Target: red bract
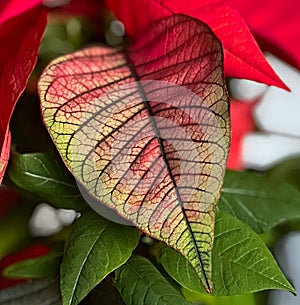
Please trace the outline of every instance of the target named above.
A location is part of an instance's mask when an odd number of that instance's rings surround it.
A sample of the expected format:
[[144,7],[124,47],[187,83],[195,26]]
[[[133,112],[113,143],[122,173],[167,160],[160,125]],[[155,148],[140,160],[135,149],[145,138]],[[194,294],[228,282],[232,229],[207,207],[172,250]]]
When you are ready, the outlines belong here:
[[300,8],[298,0],[281,0],[277,1],[267,0],[262,1],[258,0],[247,1],[241,0],[229,0],[229,3],[238,10],[249,26],[254,35],[258,37],[261,41],[264,48],[276,53],[276,55],[281,57],[297,67],[300,68],[300,41],[299,37],[300,21]]
[[13,0],[3,0],[1,1],[0,14],[0,24],[2,28],[3,23],[15,17],[19,16],[36,7],[43,3],[42,2],[41,0],[31,0],[27,1]]
[[[2,131],[1,124],[0,127],[0,139],[2,140],[3,137],[2,145],[2,149],[0,155],[0,185],[1,183],[8,163],[10,152],[10,148],[11,136],[9,131],[9,127],[8,125],[6,131]],[[0,116],[0,124],[2,120]],[[1,106],[1,101],[0,103],[0,108]]]
[[10,145],[10,135],[8,126],[10,118],[18,98],[25,88],[29,76],[36,62],[37,54],[41,39],[46,23],[46,12],[38,0],[24,1],[14,0],[10,1],[6,1],[0,13],[0,41],[2,42],[0,50],[0,74],[1,78],[0,87],[0,148],[1,152],[0,157],[0,183],[1,183],[5,170],[8,161]]
[[134,36],[144,26],[156,20],[175,13],[182,13],[201,20],[208,24],[223,43],[225,60],[225,72],[228,76],[248,79],[287,89],[286,85],[282,82],[265,59],[245,23],[238,13],[227,5],[225,1],[217,0],[205,0],[201,1],[195,0],[191,1],[173,0],[125,0],[121,1],[117,0],[106,0],[107,5],[125,25],[128,34]]
[[232,100],[230,108],[231,114],[231,120],[232,134],[230,150],[228,159],[227,164],[227,168],[234,170],[243,170],[244,168],[242,162],[242,142],[245,136],[250,132],[254,130],[255,126],[253,120],[252,112],[256,102],[248,103]]
[[103,5],[102,1],[96,0],[84,0],[86,1],[78,0],[72,0],[69,4],[65,6],[59,7],[52,11],[59,13],[60,14],[74,15],[87,17],[92,18],[99,18],[100,15],[103,10]]
[[17,194],[13,191],[7,188],[3,185],[1,185],[0,188],[0,221],[13,206],[17,203],[18,199],[18,198]]
[[23,260],[42,256],[50,252],[51,249],[46,245],[40,245],[36,244],[38,245],[32,245],[15,253],[5,257],[1,260],[0,261],[0,289],[4,289],[9,287],[26,281],[26,279],[16,279],[6,278],[2,276],[1,275],[2,271],[7,267],[10,265]]

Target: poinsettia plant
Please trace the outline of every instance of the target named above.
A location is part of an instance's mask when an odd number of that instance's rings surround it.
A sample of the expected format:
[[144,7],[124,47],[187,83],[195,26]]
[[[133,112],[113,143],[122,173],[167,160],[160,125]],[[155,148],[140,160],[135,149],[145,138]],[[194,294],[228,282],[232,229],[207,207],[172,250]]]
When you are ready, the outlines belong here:
[[[0,259],[4,258],[2,268],[4,287],[18,283],[20,279],[37,279],[0,292],[0,299],[15,302],[13,288],[24,292],[19,299],[26,302],[48,298],[52,304],[107,304],[107,293],[114,304],[189,304],[194,301],[211,305],[214,300],[224,305],[228,296],[233,303],[239,295],[245,294],[243,302],[255,303],[253,293],[268,289],[281,289],[295,293],[293,286],[286,278],[259,234],[266,232],[282,222],[300,217],[299,192],[295,186],[268,173],[258,175],[252,172],[228,170],[233,169],[242,170],[241,143],[244,134],[255,128],[251,115],[254,105],[232,100],[225,81],[230,77],[247,79],[288,90],[288,86],[279,78],[267,61],[238,11],[224,1],[214,0],[195,1],[141,0],[71,2],[62,8],[63,1],[33,1],[6,0],[0,12],[0,36],[5,45],[1,50],[0,119],[0,179],[13,192],[16,203],[10,208],[10,199],[3,195],[1,205],[8,206],[1,216],[5,220],[1,233],[7,224],[32,222],[32,212],[38,203],[45,202],[58,209],[74,210],[78,213],[74,223],[53,236],[37,240],[19,226],[3,245]],[[29,244],[39,244],[21,251],[25,255],[6,256]],[[18,213],[21,201],[26,213]],[[5,283],[5,277],[19,279]],[[34,254],[35,246],[44,250]],[[83,30],[90,34],[89,39],[83,36]],[[115,32],[112,25],[120,27]]]

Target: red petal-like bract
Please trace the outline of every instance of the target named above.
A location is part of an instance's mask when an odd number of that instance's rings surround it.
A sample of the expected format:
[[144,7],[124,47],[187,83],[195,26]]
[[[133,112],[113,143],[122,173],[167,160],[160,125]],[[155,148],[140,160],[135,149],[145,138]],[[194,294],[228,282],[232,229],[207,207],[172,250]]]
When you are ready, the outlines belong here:
[[[0,156],[0,185],[4,176],[7,165],[9,160],[10,152],[11,135],[9,130],[9,126],[7,126],[7,128],[5,132],[3,130],[3,135],[1,129],[0,131],[0,138],[3,139],[1,151]],[[1,123],[1,119],[0,117],[0,121]]]
[[[24,1],[6,1],[7,4],[1,12],[0,23],[0,41],[3,42],[0,49],[0,75],[1,79],[0,84],[0,176],[0,183],[1,183],[9,157],[10,143],[10,136],[8,124],[15,105],[20,95],[25,88],[29,76],[35,64],[41,39],[46,23],[46,12],[42,6],[35,6],[38,1],[29,1],[25,3]],[[14,6],[16,11],[13,10]]]
[[21,261],[27,259],[36,258],[44,255],[50,252],[52,250],[46,245],[41,244],[37,244],[35,245],[31,245],[26,248],[19,251],[3,258],[0,262],[0,289],[4,289],[18,284],[27,281],[27,279],[16,279],[6,278],[3,276],[1,276],[2,271],[7,267],[13,264]]
[[179,13],[185,14],[198,19],[208,24],[223,44],[225,60],[224,59],[225,74],[232,77],[248,79],[287,89],[286,85],[279,78],[268,63],[258,46],[244,21],[236,11],[230,8],[224,0],[185,0],[121,0],[106,0],[106,4],[125,25],[127,33],[131,36],[135,36],[144,26],[150,24],[154,21],[172,14]]
[[225,171],[230,132],[228,102],[223,72],[223,57],[221,44],[207,25],[196,19],[183,15],[175,15],[151,24],[127,50],[117,50],[105,47],[90,48],[56,59],[42,74],[39,85],[44,121],[67,166],[77,179],[92,196],[134,224],[145,233],[166,243],[184,255],[194,267],[206,291],[211,291],[211,257],[215,212]]
[[300,41],[299,37],[300,21],[300,6],[298,0],[279,0],[275,1],[271,0],[254,0],[250,1],[240,0],[228,0],[228,1],[232,7],[236,8],[245,20],[254,35],[259,38],[263,48],[271,52],[294,65],[300,70]]
[[239,101],[231,100],[230,107],[230,112],[232,132],[230,150],[227,163],[227,168],[233,170],[243,170],[244,168],[242,162],[242,143],[245,136],[256,128],[253,119],[253,114],[252,116],[253,109],[257,102],[248,103],[250,102],[243,102]]
[[19,17],[30,10],[42,5],[42,0],[29,0],[25,1],[19,0],[3,0],[1,1],[0,14],[0,24],[1,26],[7,21],[12,19],[16,17]]

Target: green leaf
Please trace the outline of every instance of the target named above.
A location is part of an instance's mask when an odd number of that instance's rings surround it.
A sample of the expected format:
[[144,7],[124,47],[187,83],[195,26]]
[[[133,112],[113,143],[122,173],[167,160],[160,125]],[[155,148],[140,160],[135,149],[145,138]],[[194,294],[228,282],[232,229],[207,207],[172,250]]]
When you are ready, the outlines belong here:
[[160,273],[146,258],[132,256],[128,262],[116,271],[115,283],[121,294],[126,304],[127,305],[186,305],[190,304],[183,297]]
[[234,216],[250,226],[255,231],[259,233],[265,231],[282,222],[293,219],[300,219],[300,194],[298,190],[291,185],[282,180],[276,179],[272,179],[270,176],[248,172],[241,172],[227,171],[225,177],[222,194],[218,208],[222,211],[230,214]]
[[20,154],[15,151],[12,154],[11,163],[8,169],[8,175],[12,182],[20,188],[33,193],[58,208],[75,209],[80,211],[86,208],[87,206],[77,187],[74,179],[65,168],[64,164],[52,153],[36,153]]
[[62,259],[62,251],[51,251],[51,252],[43,256],[37,258],[29,259],[24,260],[8,266],[3,272],[4,276],[14,278],[37,278],[50,276],[59,274],[59,269],[60,263]]
[[31,281],[15,286],[2,290],[0,290],[0,305],[31,305],[35,304],[42,305],[62,305],[60,292],[59,289],[59,283],[57,278],[45,278]]
[[[213,251],[213,295],[232,295],[241,294],[269,289],[280,289],[287,290],[294,293],[294,289],[284,276],[278,266],[274,258],[258,235],[247,226],[235,218],[225,213],[219,212],[217,214],[215,230],[215,241]],[[180,284],[184,287],[192,291],[203,292],[199,279],[192,267],[183,256],[168,247],[164,246],[161,253],[161,262],[166,271]]]
[[76,305],[98,284],[110,273],[126,262],[139,242],[139,232],[133,227],[116,224],[104,219],[97,214],[91,211],[81,217],[77,222],[67,241],[61,266],[61,289],[63,297],[63,305]]
[[269,170],[267,173],[270,177],[280,179],[288,182],[294,186],[300,191],[300,182],[299,178],[300,174],[300,157],[296,157],[296,158],[286,160],[280,163],[276,166]]
[[182,292],[186,299],[190,301],[190,302],[203,304],[208,305],[252,305],[257,304],[254,294],[235,295],[231,296],[214,296],[204,293],[194,292],[184,288],[182,288]]

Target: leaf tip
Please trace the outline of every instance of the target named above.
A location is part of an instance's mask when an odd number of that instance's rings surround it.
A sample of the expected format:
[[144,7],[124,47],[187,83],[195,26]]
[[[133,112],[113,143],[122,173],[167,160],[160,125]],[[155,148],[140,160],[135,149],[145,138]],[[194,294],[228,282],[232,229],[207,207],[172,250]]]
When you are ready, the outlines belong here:
[[282,79],[278,77],[278,81],[276,85],[275,83],[275,86],[288,92],[291,92],[291,89],[287,86],[283,80],[280,80]]
[[294,295],[296,297],[297,296],[297,292],[293,285],[289,282],[291,281],[288,281],[288,285],[289,284],[287,288],[287,292],[288,291]]
[[268,63],[268,64],[270,68],[273,75],[269,83],[267,82],[265,83],[271,86],[275,86],[288,92],[291,92],[291,90],[287,85],[281,78],[273,68],[269,62]]
[[205,287],[205,288],[208,294],[212,294],[213,289],[211,281],[207,287]]
[[198,273],[198,276],[203,287],[208,294],[212,294],[213,290],[213,285],[212,281],[211,272],[210,274],[206,274],[204,271],[204,282],[203,279]]

